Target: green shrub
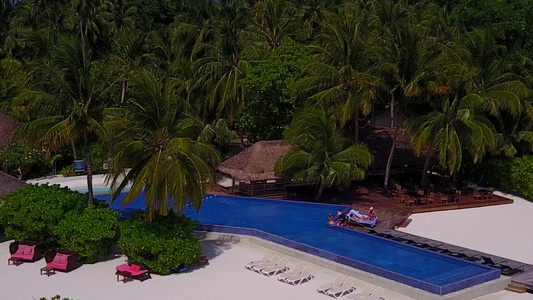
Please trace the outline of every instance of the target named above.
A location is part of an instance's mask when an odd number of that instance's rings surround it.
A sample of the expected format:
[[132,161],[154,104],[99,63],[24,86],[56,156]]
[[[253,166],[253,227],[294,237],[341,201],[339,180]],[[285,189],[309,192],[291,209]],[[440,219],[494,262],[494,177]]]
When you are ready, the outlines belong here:
[[19,144],[11,144],[4,151],[0,153],[0,165],[6,166],[9,173],[17,178],[20,174],[17,169],[20,165],[23,179],[29,179],[43,176],[50,173],[50,166],[46,161],[42,152],[27,145]]
[[185,216],[176,214],[171,212],[166,216],[157,215],[150,224],[144,221],[144,213],[139,211],[126,221],[121,224],[121,236],[119,242],[119,246],[128,258],[130,262],[143,265],[154,273],[165,275],[170,274],[173,267],[178,267],[184,264],[191,264],[197,262],[201,254],[201,243],[193,236],[193,231],[198,223]]
[[75,176],[75,174],[74,165],[69,165],[60,170],[60,174],[65,177]]
[[107,253],[110,246],[117,242],[119,234],[119,213],[108,208],[102,208],[88,207],[83,212],[73,211],[67,214],[66,218],[59,223],[54,232],[57,236],[60,245],[65,248],[77,251],[81,258],[85,258],[89,264],[97,261]]
[[[57,295],[49,299],[52,300],[73,300],[75,299],[65,298],[61,298],[61,296],[59,295]],[[40,300],[49,300],[45,297],[41,297],[41,298],[38,299]]]
[[521,158],[514,158],[513,163],[511,168],[510,179],[512,183],[514,189],[526,196],[531,197],[533,196],[533,156],[528,155]]
[[57,244],[57,238],[54,234],[54,230],[58,223],[66,217],[67,213],[74,211],[81,212],[87,205],[87,201],[85,196],[76,192],[71,191],[66,188],[61,188],[57,185],[28,185],[20,189],[12,192],[6,196],[0,199],[0,224],[4,226],[6,236],[12,238],[19,240],[30,240],[44,243],[48,246],[53,246]]

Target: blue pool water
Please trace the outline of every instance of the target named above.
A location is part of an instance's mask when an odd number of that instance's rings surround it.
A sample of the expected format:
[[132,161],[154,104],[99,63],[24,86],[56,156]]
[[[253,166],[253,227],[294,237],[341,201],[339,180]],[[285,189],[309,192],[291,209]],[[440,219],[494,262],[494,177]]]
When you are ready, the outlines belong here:
[[[370,265],[389,271],[394,274],[422,281],[440,287],[455,284],[495,270],[488,267],[457,259],[367,234],[327,225],[327,217],[329,213],[335,214],[339,210],[345,210],[345,206],[299,202],[225,196],[208,196],[197,214],[193,207],[185,208],[185,214],[203,224],[248,228],[259,230],[264,232]],[[118,200],[111,207],[126,216],[144,207],[144,198],[141,197],[127,207],[121,206]],[[108,195],[102,195],[97,198],[108,201]]]

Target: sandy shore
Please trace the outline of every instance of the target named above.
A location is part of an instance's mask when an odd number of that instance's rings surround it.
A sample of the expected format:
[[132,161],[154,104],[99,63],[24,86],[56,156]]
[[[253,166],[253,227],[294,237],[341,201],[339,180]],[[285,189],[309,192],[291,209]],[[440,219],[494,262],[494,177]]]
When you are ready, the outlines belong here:
[[533,217],[533,203],[522,198],[497,192],[496,194],[514,199],[514,204],[448,211],[414,214],[410,217],[412,221],[407,228],[400,228],[399,230],[456,245],[488,253],[526,263],[533,264]]
[[[248,242],[230,241],[203,241],[203,252],[209,256],[211,264],[188,272],[166,276],[152,275],[152,279],[141,282],[137,280],[127,283],[117,282],[114,273],[116,266],[125,262],[125,256],[118,257],[91,265],[84,265],[68,274],[59,272],[49,277],[39,275],[39,269],[45,265],[44,259],[33,263],[25,263],[19,266],[8,266],[4,263],[0,269],[0,281],[2,285],[0,292],[0,300],[28,300],[49,297],[59,294],[64,297],[70,297],[82,300],[136,300],[159,299],[238,299],[271,300],[291,299],[321,300],[332,299],[316,292],[316,287],[334,280],[337,273],[314,265],[314,279],[299,286],[293,286],[280,282],[274,277],[267,277],[245,269],[244,264],[249,261],[260,259],[265,253],[276,253],[270,250]],[[5,262],[9,256],[8,249],[9,242],[2,242],[0,246],[0,260]],[[388,291],[384,295],[385,299],[409,300],[410,298]],[[301,260],[289,256],[291,268]]]

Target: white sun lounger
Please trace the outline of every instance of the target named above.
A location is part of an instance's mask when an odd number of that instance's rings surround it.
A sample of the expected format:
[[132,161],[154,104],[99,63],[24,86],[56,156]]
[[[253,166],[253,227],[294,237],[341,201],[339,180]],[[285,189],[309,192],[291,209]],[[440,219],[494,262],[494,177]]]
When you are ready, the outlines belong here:
[[263,269],[264,269],[275,266],[279,261],[280,260],[280,256],[276,255],[274,255],[269,262],[266,263],[253,266],[252,269],[254,271],[259,272]]
[[368,284],[362,289],[362,291],[347,295],[348,296],[344,297],[344,300],[351,300],[360,299],[361,297],[365,297],[371,294],[373,289],[376,288],[372,285]]
[[269,260],[272,259],[273,255],[271,254],[265,254],[265,256],[260,260],[252,261],[248,263],[245,264],[245,268],[249,269],[251,270],[253,266],[261,264],[268,263]]
[[280,281],[285,281],[286,278],[301,274],[304,268],[304,264],[303,263],[299,263],[289,272],[284,273],[279,275],[277,278]]
[[307,281],[310,281],[314,276],[310,274],[313,270],[313,266],[306,266],[302,271],[300,274],[289,277],[285,279],[285,282],[292,285],[299,285]]
[[265,269],[262,269],[261,272],[262,274],[270,277],[271,276],[276,275],[285,271],[289,268],[285,265],[287,265],[288,259],[286,258],[282,258],[275,266],[269,267]]
[[383,294],[384,290],[383,288],[379,287],[377,287],[370,295],[359,298],[356,299],[359,300],[379,300]]
[[341,297],[353,291],[354,289],[355,278],[351,277],[347,277],[341,285],[326,291],[326,294],[332,296],[332,297],[337,298]]
[[343,275],[338,275],[333,283],[329,283],[321,286],[316,290],[320,293],[322,293],[326,294],[326,291],[339,286],[342,284],[345,278],[345,276]]

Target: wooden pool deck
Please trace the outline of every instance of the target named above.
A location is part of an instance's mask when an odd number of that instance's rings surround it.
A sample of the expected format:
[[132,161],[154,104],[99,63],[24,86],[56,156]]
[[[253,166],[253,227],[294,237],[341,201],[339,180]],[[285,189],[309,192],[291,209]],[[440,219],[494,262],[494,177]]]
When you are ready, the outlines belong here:
[[514,200],[493,195],[492,200],[474,200],[472,195],[459,195],[459,202],[447,204],[419,205],[408,206],[401,204],[399,198],[383,196],[380,192],[376,191],[372,192],[360,189],[353,201],[352,207],[364,214],[367,212],[370,207],[373,207],[379,217],[379,221],[374,228],[381,229],[393,229],[397,227],[405,227],[410,222],[409,218],[410,214],[441,211],[472,208],[499,205],[512,204]]

